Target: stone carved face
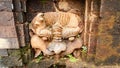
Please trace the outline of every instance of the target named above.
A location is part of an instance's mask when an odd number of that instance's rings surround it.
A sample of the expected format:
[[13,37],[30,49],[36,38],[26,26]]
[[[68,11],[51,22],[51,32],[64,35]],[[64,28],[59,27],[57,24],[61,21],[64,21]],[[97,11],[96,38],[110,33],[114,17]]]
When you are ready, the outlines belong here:
[[[69,52],[66,54],[71,53],[75,50],[73,49],[80,48],[82,46],[82,42],[80,42],[82,40],[77,39],[76,41],[75,35],[76,37],[83,29],[79,27],[79,23],[81,23],[79,19],[80,19],[79,16],[76,15],[72,13],[58,12],[47,12],[49,13],[44,13],[44,15],[41,13],[38,14],[33,20],[31,24],[32,24],[32,29],[34,33],[34,36],[38,36],[36,37],[31,37],[32,46],[35,50],[38,49],[41,51],[43,51],[44,54],[47,55],[60,54],[62,51]],[[50,37],[51,35],[53,39],[51,41],[45,40],[44,41],[43,36],[45,39],[45,36],[48,40]],[[62,39],[63,38],[69,38],[69,40],[67,40],[67,42]],[[76,46],[74,46],[73,43],[76,44],[80,44]],[[57,39],[58,37],[56,39],[56,36],[59,36],[59,39]],[[35,38],[35,41],[37,37],[37,42],[34,41]],[[52,23],[52,25],[48,25],[49,22],[49,24]],[[44,43],[48,42],[48,44],[46,44]],[[77,41],[79,40],[79,41],[78,43]],[[73,44],[74,48],[72,46]],[[48,26],[53,26],[51,27]],[[72,36],[72,40],[71,38]],[[69,47],[70,45],[70,49]],[[58,28],[60,29],[57,29]],[[37,51],[38,53],[38,50]],[[68,50],[70,51],[67,51]]]

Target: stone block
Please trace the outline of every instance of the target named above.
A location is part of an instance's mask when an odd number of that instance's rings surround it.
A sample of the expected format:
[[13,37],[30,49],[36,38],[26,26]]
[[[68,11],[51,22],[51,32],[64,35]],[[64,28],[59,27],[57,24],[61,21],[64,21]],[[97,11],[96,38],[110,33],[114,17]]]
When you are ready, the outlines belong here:
[[22,11],[21,4],[20,0],[13,0],[14,6],[14,11],[17,12],[21,12]]
[[[116,14],[120,12],[120,8],[117,7],[120,7],[120,1],[118,0],[109,0],[111,1],[107,0],[101,0],[101,4],[100,15],[102,19],[106,20],[109,19],[113,14],[114,18],[118,17],[116,16],[120,16],[120,13],[119,15],[118,14]],[[112,18],[112,20],[113,20],[113,19]]]
[[19,48],[18,39],[16,38],[0,38],[0,49],[18,49]]
[[24,22],[24,18],[25,20],[23,12],[15,12],[15,19],[16,23],[20,23],[19,24]]
[[[108,13],[103,13],[105,14],[101,16],[103,17],[101,20],[98,26],[98,30],[99,34],[120,34],[120,12],[114,12],[115,13],[116,14],[110,14],[113,13],[113,12],[106,12]],[[102,14],[102,13],[101,12],[101,14]]]
[[96,55],[96,64],[101,65],[102,63],[102,65],[106,64],[108,65],[113,64],[111,65],[115,64],[119,64],[120,58],[119,53],[120,45],[119,41],[120,43],[120,19],[119,21],[120,17],[120,8],[117,7],[120,7],[120,1],[118,0],[101,0],[101,5],[100,12],[101,20],[98,26],[98,35],[97,40]]
[[24,25],[22,24],[17,24],[16,27],[17,32],[18,36],[19,43],[21,47],[24,47],[25,45],[25,38],[24,29]]
[[23,12],[27,12],[27,5],[26,7],[27,3],[27,0],[21,0],[21,4],[22,10]]
[[101,10],[103,13],[106,12],[113,12],[120,11],[120,8],[117,7],[120,7],[120,1],[118,0],[101,0]]
[[8,38],[8,37],[12,38],[13,36],[13,38],[17,37],[17,35],[16,31],[15,26],[0,26],[0,38],[6,38],[4,37]]
[[30,43],[30,39],[29,30],[29,23],[27,21],[24,25],[25,29],[24,28],[25,32],[25,40],[26,44],[29,44]]
[[0,49],[0,56],[8,56],[7,50],[5,49]]
[[20,60],[21,56],[20,50],[8,50],[9,56],[3,57],[1,57],[1,61],[0,62],[2,65],[3,66],[8,67],[21,66],[22,66],[22,60],[21,58]]
[[0,11],[10,11],[10,13],[13,9],[13,5],[12,0],[0,0]]
[[120,35],[116,35],[102,34],[104,35],[99,35],[98,37],[96,51],[96,63],[100,65],[101,64],[120,64],[118,63],[120,59],[119,56],[120,58],[119,54],[119,50],[118,50],[120,47],[120,37],[119,39]]
[[18,36],[24,36],[24,24],[16,24],[16,28]]
[[1,12],[0,13],[0,17],[1,15],[0,20],[0,26],[14,26],[14,17],[12,12],[3,11]]

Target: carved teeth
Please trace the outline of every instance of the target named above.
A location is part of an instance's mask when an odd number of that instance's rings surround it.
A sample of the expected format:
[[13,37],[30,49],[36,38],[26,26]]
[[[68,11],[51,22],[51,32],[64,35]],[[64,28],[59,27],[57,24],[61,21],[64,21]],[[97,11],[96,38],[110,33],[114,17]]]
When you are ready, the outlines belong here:
[[61,52],[66,50],[66,44],[64,42],[58,41],[53,41],[49,44],[48,49],[49,50],[55,52],[55,54],[57,54],[61,53]]
[[47,40],[47,37],[42,37],[43,40]]
[[36,49],[35,52],[35,57],[34,55],[35,58],[39,56],[41,54],[41,50],[40,49]]
[[70,36],[69,41],[73,41],[75,38],[76,37],[71,37]]

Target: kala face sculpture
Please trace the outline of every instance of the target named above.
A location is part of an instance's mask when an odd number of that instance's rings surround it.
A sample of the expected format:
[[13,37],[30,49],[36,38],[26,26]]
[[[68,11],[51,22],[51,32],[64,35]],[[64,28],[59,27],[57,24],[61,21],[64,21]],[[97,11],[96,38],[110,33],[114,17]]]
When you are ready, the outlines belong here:
[[65,55],[68,54],[72,53],[75,49],[81,48],[82,44],[82,42],[81,38],[77,38],[76,36],[80,34],[83,30],[83,26],[80,18],[78,15],[68,12],[47,12],[45,13],[41,13],[37,14],[37,15],[32,21],[30,25],[30,29],[32,33],[31,38],[31,45],[33,49],[34,47],[35,53],[35,57],[37,57],[41,52],[42,51],[44,55],[48,55],[61,54],[61,53]]

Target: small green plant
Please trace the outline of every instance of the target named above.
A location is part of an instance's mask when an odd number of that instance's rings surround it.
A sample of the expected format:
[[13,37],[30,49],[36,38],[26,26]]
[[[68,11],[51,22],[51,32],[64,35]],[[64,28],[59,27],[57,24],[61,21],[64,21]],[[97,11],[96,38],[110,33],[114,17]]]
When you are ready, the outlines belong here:
[[87,46],[83,45],[85,46],[82,46],[82,51],[80,52],[84,53],[87,53]]
[[30,53],[29,49],[30,51],[30,44],[27,44],[26,46],[19,49],[21,51],[17,54],[22,56],[17,60],[23,59],[26,55],[30,54],[29,51]]
[[43,55],[41,53],[35,60],[34,58],[34,62],[38,63],[43,59]]
[[88,49],[87,46],[83,45],[82,48],[81,52],[82,54],[81,58],[82,56],[82,59],[86,60],[87,53]]
[[78,59],[77,59],[70,54],[66,56],[68,57],[70,62],[77,62]]
[[80,38],[82,36],[78,35],[77,34],[77,38]]
[[22,54],[26,54],[28,50],[29,48],[30,50],[30,45],[29,44],[24,47],[19,50],[22,52]]
[[54,64],[53,67],[56,68],[57,68],[56,64]]

